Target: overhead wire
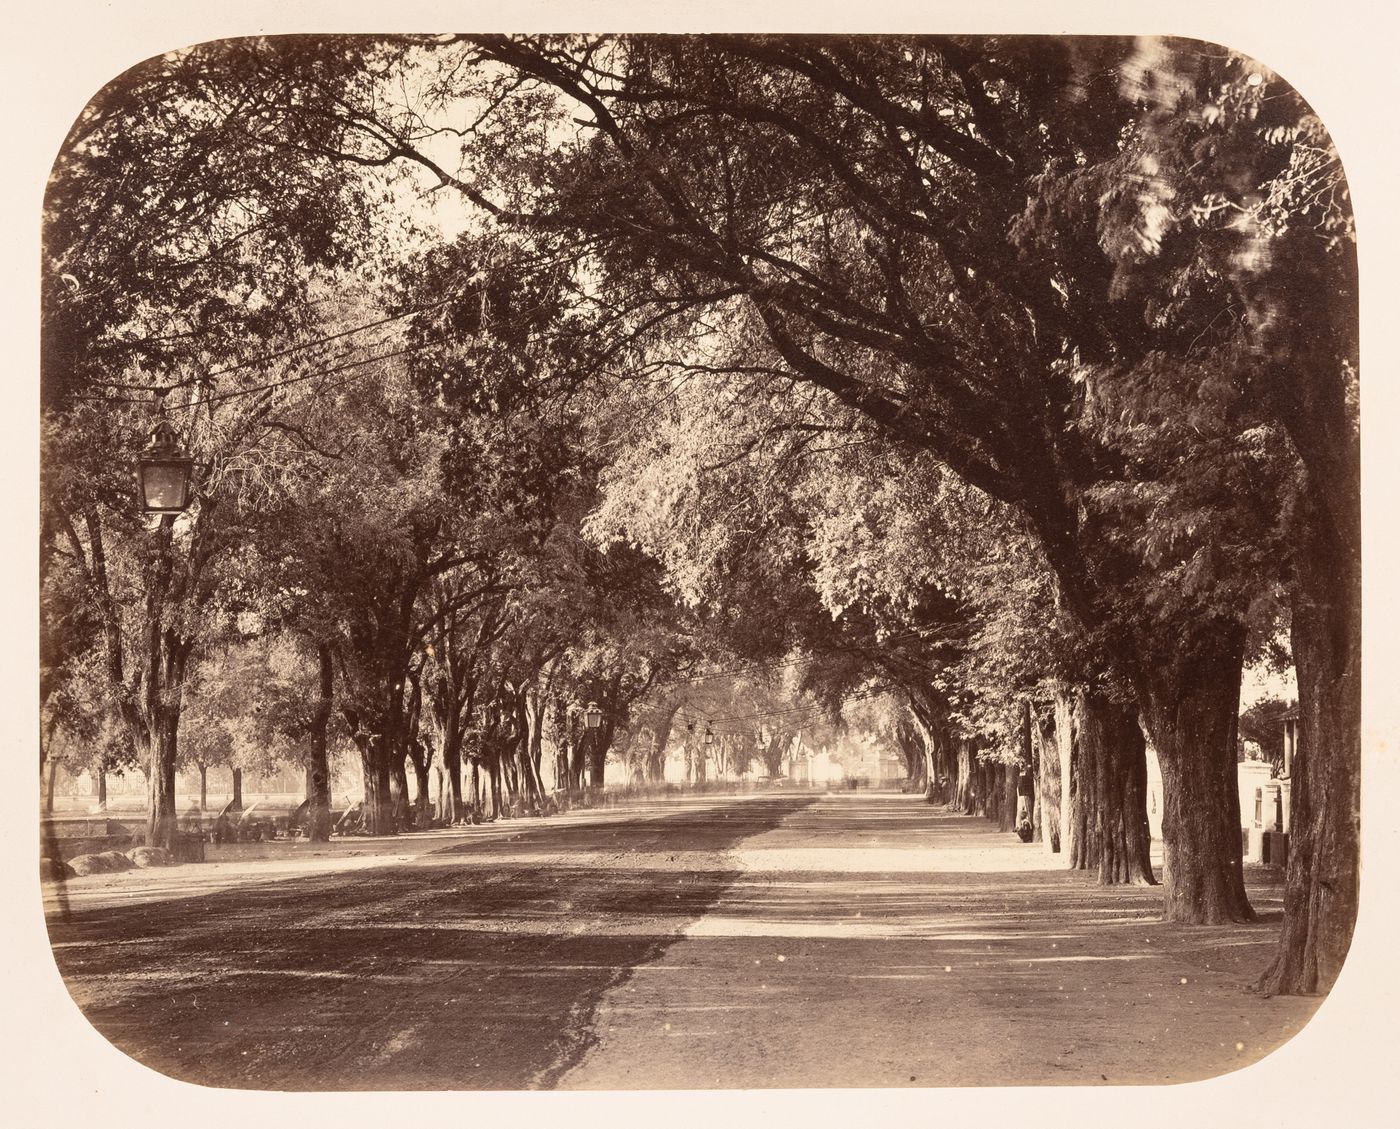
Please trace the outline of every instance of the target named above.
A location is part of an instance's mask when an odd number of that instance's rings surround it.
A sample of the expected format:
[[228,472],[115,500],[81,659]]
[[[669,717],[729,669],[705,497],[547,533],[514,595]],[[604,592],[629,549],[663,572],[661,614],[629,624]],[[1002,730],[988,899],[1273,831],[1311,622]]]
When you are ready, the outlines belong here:
[[[218,377],[277,360],[305,350],[311,349],[444,306],[460,299],[463,295],[456,293],[379,318],[247,359],[201,375],[178,380],[159,388],[135,383],[99,382],[102,387],[128,390],[147,389],[154,394],[162,395],[179,388],[210,382]],[[79,394],[75,399],[108,403],[146,403],[145,398],[129,398]],[[550,256],[538,253],[521,261],[526,265],[537,265],[547,260]],[[240,391],[238,395],[253,394],[266,388],[279,386],[275,383]],[[440,343],[447,338],[440,336],[429,339],[433,343]]]

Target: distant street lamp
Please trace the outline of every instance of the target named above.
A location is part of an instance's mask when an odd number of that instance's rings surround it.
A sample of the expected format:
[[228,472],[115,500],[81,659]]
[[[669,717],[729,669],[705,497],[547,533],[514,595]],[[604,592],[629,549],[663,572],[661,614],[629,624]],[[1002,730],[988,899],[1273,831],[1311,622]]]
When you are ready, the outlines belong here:
[[585,732],[588,742],[589,759],[588,770],[588,788],[595,786],[597,782],[594,778],[598,753],[596,746],[599,739],[598,731],[603,717],[603,712],[595,702],[590,701],[583,714],[585,725]]
[[708,722],[704,735],[704,745],[708,748],[713,746],[715,742],[715,735]]
[[163,408],[147,445],[137,459],[137,473],[139,500],[144,514],[175,515],[185,512],[192,500],[191,484],[194,461],[181,445],[174,427],[164,415]]

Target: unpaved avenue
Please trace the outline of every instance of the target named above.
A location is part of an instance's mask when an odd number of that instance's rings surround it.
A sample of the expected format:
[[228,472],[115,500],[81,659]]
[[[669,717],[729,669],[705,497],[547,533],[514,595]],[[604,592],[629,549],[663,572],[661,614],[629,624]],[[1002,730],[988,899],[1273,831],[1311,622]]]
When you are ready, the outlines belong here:
[[602,822],[534,823],[523,834],[478,836],[408,862],[118,907],[74,899],[71,920],[51,923],[56,956],[72,993],[101,1032],[140,1061],[179,1078],[215,1085],[280,1089],[862,1086],[1181,1080],[1223,1072],[1258,1058],[1306,1022],[1315,1001],[1253,999],[1240,989],[1264,964],[1277,927],[1277,887],[1251,888],[1266,924],[1221,930],[1166,926],[1156,920],[1161,895],[1151,890],[1102,890],[1050,867],[1042,853],[976,819],[943,814],[901,795],[796,794],[689,803]]
[[[589,1019],[600,993],[635,966],[649,960],[714,901],[738,872],[725,866],[726,850],[811,801],[810,796],[778,796],[710,804],[681,804],[667,814],[587,823],[531,822],[523,835],[479,837],[406,863],[235,888],[206,896],[86,909],[78,891],[68,920],[49,921],[55,956],[71,993],[97,1029],[133,1058],[176,1078],[212,1085],[270,1089],[517,1089],[547,1085],[589,1045]],[[703,869],[675,870],[668,858],[683,847]]]

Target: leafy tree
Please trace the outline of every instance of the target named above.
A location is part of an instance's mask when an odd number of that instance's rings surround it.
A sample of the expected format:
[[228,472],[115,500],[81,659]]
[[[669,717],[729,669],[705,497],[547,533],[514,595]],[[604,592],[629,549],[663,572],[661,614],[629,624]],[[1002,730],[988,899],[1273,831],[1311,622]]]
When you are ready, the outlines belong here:
[[[1080,47],[998,41],[992,62],[963,42],[947,40],[653,39],[605,40],[471,37],[455,50],[460,61],[499,64],[498,92],[517,122],[526,102],[546,117],[561,103],[582,107],[590,128],[554,151],[544,175],[537,164],[497,198],[457,176],[444,177],[492,215],[544,242],[568,230],[591,249],[602,281],[589,296],[610,314],[595,324],[617,351],[636,341],[638,324],[673,323],[718,307],[765,343],[768,368],[828,392],[895,438],[936,455],[964,479],[1025,515],[1040,542],[1069,613],[1102,645],[1101,662],[1142,704],[1181,816],[1170,820],[1167,913],[1188,920],[1244,919],[1251,915],[1230,843],[1237,802],[1220,767],[1230,762],[1234,705],[1220,690],[1239,675],[1243,630],[1214,600],[1212,572],[1176,616],[1120,615],[1125,582],[1096,564],[1101,533],[1079,516],[1097,484],[1131,469],[1089,430],[1064,427],[1081,408],[1075,376],[1083,362],[1150,351],[1155,336],[1129,319],[1095,320],[1063,297],[1106,284],[1111,273],[1084,261],[1035,255],[1006,235],[1039,200],[1047,167],[1060,160],[1123,168],[1123,134],[1136,109],[1116,87],[1126,45],[1108,40]],[[1131,736],[1135,718],[1105,716],[1095,731]],[[1112,696],[1084,696],[1083,710],[1122,713]],[[753,362],[730,355],[709,367],[738,370]],[[1185,709],[1202,741],[1183,741]],[[1081,73],[1095,85],[1081,98]]]
[[1275,774],[1283,771],[1284,746],[1283,717],[1292,707],[1286,702],[1276,697],[1266,697],[1254,703],[1240,715],[1239,733],[1241,740],[1255,741]]

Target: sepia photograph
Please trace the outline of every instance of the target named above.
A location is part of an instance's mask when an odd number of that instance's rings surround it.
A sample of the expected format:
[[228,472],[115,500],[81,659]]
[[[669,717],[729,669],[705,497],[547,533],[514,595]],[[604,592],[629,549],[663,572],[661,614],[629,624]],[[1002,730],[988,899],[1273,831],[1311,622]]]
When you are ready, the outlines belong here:
[[55,139],[43,190],[37,296],[37,714],[15,705],[39,768],[25,802],[47,949],[83,1026],[148,1071],[195,1087],[264,1093],[789,1091],[1180,1086],[1251,1069],[1303,1032],[1342,975],[1363,903],[1361,292],[1352,190],[1328,122],[1269,60],[1150,21],[1131,34],[942,31],[933,12],[918,31],[398,31],[384,12],[376,31],[220,35],[129,58]]

